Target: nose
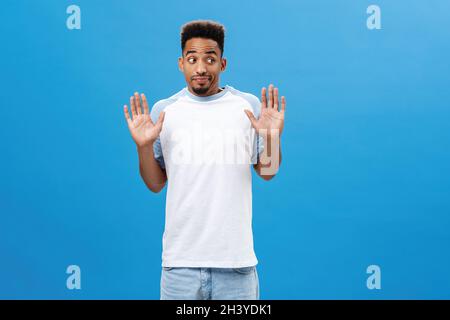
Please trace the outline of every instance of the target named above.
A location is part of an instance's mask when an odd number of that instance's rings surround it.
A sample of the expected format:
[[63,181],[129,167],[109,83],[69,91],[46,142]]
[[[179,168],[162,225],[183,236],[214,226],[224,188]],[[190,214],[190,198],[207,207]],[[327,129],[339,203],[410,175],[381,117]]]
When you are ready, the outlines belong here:
[[201,76],[202,75],[206,74],[206,65],[202,62],[201,61],[197,64],[197,68],[196,73]]

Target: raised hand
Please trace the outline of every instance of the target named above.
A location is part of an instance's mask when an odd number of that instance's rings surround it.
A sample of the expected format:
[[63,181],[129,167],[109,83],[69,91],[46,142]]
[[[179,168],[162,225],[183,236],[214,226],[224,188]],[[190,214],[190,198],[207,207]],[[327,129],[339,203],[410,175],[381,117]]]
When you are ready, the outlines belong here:
[[161,112],[157,121],[155,124],[152,122],[149,111],[147,100],[144,94],[141,94],[143,111],[141,107],[141,100],[137,91],[134,95],[130,97],[130,103],[132,115],[132,119],[130,116],[127,105],[124,105],[124,112],[131,135],[138,147],[152,146],[154,142],[158,137],[162,129],[162,125],[164,120],[164,112]]
[[266,92],[266,88],[262,88],[261,95],[261,111],[259,119],[256,119],[251,111],[247,110],[244,110],[250,120],[252,125],[255,129],[257,133],[265,132],[269,135],[274,132],[271,130],[278,130],[278,136],[281,136],[282,131],[284,127],[284,117],[286,105],[286,101],[284,96],[281,97],[281,110],[279,110],[279,103],[278,88],[276,88],[271,84],[268,89],[269,93],[269,97],[267,102]]

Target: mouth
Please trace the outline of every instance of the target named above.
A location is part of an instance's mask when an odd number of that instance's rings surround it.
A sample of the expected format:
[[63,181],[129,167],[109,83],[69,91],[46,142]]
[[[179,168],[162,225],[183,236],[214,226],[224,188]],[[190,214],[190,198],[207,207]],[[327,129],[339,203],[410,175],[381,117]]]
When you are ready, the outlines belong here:
[[195,78],[191,79],[199,84],[202,84],[207,83],[210,79],[210,77],[193,77]]

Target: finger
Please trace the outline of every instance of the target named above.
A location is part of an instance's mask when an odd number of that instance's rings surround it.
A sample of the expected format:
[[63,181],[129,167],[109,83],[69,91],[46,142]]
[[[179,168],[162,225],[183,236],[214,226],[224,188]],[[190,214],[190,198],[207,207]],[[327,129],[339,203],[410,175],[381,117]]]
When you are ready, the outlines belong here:
[[269,86],[269,99],[268,108],[273,108],[273,86],[271,83]]
[[135,119],[137,115],[136,110],[134,99],[134,98],[132,95],[130,98],[130,103],[132,114],[133,120]]
[[132,122],[128,109],[127,105],[124,105],[124,114],[126,119],[129,126],[133,123]]
[[286,100],[284,96],[282,96],[281,99],[281,112],[283,112],[284,114],[286,107]]
[[141,94],[142,102],[144,110],[144,114],[149,114],[149,108],[147,100],[145,95],[143,94]]
[[279,104],[278,89],[279,88],[274,88],[274,108],[277,112],[278,110]]
[[253,127],[256,128],[256,125],[257,121],[252,112],[248,110],[245,109],[244,111],[249,119]]
[[163,123],[165,115],[165,113],[163,110],[159,115],[158,119],[156,123],[156,126],[160,126],[158,127],[162,128]]
[[266,89],[264,86],[261,91],[261,107],[263,108],[267,108],[267,104]]
[[138,92],[134,92],[136,93],[134,94],[136,106],[137,112],[138,115],[142,114],[141,106],[140,102],[140,98]]

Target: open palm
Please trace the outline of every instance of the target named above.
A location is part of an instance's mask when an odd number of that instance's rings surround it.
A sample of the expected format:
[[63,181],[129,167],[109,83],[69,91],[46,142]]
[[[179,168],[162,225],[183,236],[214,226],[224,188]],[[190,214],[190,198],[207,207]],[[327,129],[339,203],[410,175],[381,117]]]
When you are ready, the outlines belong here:
[[141,147],[152,145],[159,135],[162,129],[162,125],[164,120],[164,112],[161,112],[156,123],[153,123],[150,116],[147,100],[144,94],[141,94],[142,102],[142,108],[139,94],[136,92],[133,96],[130,97],[130,107],[131,105],[132,119],[130,116],[127,105],[124,106],[124,112],[131,135],[136,144]]
[[255,118],[252,112],[248,110],[244,110],[250,120],[252,125],[255,129],[258,134],[266,131],[269,136],[275,130],[280,137],[284,127],[284,120],[286,104],[285,98],[283,95],[281,98],[281,110],[279,110],[279,105],[278,88],[274,88],[271,84],[268,89],[269,93],[269,97],[267,101],[266,88],[262,88],[261,95],[261,111],[260,115],[258,119]]

